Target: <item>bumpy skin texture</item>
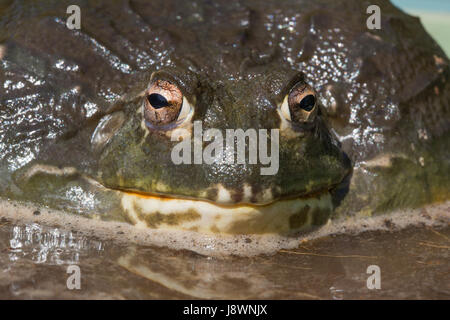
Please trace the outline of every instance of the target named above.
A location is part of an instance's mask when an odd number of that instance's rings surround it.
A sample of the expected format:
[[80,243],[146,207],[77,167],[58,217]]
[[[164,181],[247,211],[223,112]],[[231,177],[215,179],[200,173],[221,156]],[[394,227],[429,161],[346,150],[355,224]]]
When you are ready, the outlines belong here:
[[[0,119],[0,195],[85,214],[100,213],[107,219],[121,219],[116,189],[162,194],[216,201],[218,183],[231,191],[231,203],[242,202],[244,183],[252,187],[251,203],[262,203],[264,190],[271,189],[272,200],[308,195],[325,190],[333,190],[338,214],[367,214],[448,199],[450,186],[450,107],[449,60],[423,28],[418,19],[405,14],[386,1],[138,1],[72,1],[14,1],[0,6]],[[303,137],[280,136],[280,168],[275,176],[260,176],[259,165],[174,165],[169,157],[174,144],[165,133],[145,130],[141,126],[143,93],[154,71],[163,79],[175,81],[195,108],[193,120],[203,120],[203,128],[280,129],[279,104],[301,75],[318,93],[321,111],[312,129],[305,132]],[[103,148],[91,147],[91,137],[102,116],[119,114],[124,117],[123,124]],[[81,9],[81,30],[70,30],[65,26],[67,6],[77,3]],[[371,4],[379,4],[382,14],[381,30],[368,30],[366,8]],[[25,179],[27,170],[37,164],[73,169],[55,175],[41,173]],[[86,177],[96,181],[109,189],[93,185]],[[350,189],[339,184],[345,177]],[[349,176],[350,161],[353,167],[353,175]]]

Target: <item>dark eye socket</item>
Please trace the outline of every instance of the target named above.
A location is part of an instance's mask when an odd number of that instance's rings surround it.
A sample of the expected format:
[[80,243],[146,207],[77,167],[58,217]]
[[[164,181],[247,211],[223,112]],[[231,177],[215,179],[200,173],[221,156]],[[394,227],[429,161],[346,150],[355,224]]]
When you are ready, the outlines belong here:
[[169,102],[167,100],[163,95],[155,93],[148,95],[148,100],[150,104],[151,104],[153,108],[158,109],[169,106]]
[[304,110],[309,112],[310,111],[314,108],[315,104],[315,97],[312,95],[306,95],[308,96],[304,97],[298,105],[300,108]]

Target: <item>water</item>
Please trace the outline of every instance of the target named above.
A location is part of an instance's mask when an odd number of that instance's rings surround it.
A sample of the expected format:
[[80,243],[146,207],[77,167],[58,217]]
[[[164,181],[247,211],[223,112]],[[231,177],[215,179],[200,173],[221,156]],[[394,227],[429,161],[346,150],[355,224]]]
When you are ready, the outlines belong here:
[[[401,231],[368,231],[357,236],[347,235],[333,235],[301,243],[297,249],[285,250],[273,255],[263,255],[250,258],[231,257],[224,259],[213,258],[191,252],[105,241],[36,224],[15,224],[3,219],[0,226],[0,297],[4,299],[87,299],[177,299],[210,298],[229,299],[233,298],[316,299],[450,299],[449,253],[450,245],[450,228],[411,227]],[[71,265],[79,265],[81,274],[81,290],[69,290],[66,285],[69,275],[66,268]],[[381,273],[381,289],[367,289],[367,268],[372,265],[379,266]]]

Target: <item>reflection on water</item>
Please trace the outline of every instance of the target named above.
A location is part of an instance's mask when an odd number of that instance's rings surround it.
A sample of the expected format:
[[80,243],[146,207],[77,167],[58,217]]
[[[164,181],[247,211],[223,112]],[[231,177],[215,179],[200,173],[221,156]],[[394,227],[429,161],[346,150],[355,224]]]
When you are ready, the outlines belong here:
[[[14,225],[3,219],[0,223],[0,298],[70,298],[155,299],[166,298],[170,299],[191,298],[236,299],[259,298],[292,299],[433,298],[450,299],[449,272],[450,228],[411,228],[401,231],[366,232],[356,236],[336,235],[302,243],[296,250],[282,250],[275,255],[246,258],[231,257],[226,259],[211,258],[188,251],[178,251],[162,248],[120,244],[86,237],[74,232],[45,227],[37,224]],[[69,290],[66,286],[68,265],[77,264],[81,271],[81,290]],[[371,290],[367,289],[367,268],[371,265],[378,265],[381,270],[381,290]]]
[[62,231],[57,228],[49,229],[45,229],[38,224],[34,223],[23,226],[14,226],[12,229],[12,235],[9,241],[10,246],[9,255],[10,261],[14,262],[21,258],[25,258],[37,263],[58,264],[56,265],[69,264],[77,264],[79,261],[80,252],[87,253],[92,250],[100,253],[103,249],[103,245],[101,241],[91,240],[81,236],[77,236],[72,232],[66,232]]

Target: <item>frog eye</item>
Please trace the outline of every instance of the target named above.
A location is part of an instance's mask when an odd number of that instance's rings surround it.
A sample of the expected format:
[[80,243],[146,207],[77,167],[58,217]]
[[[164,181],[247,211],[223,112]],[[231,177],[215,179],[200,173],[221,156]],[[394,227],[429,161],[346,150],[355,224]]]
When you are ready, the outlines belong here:
[[302,123],[307,122],[312,122],[317,114],[317,99],[316,94],[312,87],[305,83],[301,82],[293,87],[289,93],[285,98],[281,106],[281,114],[288,120],[294,122],[298,122]]
[[146,93],[144,105],[144,118],[148,127],[166,129],[167,127],[171,128],[178,125],[185,120],[191,110],[191,106],[180,90],[176,85],[164,80],[155,80],[150,86]]

